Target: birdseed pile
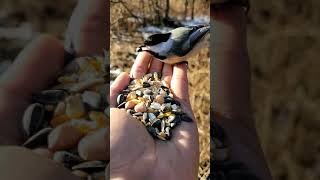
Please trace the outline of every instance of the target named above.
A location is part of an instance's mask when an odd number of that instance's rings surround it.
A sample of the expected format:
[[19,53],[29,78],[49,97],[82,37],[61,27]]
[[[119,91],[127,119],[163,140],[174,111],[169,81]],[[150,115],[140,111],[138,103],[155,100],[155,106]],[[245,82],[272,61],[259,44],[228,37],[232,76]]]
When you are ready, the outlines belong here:
[[23,118],[23,126],[27,139],[23,146],[31,149],[36,153],[60,163],[71,171],[75,175],[83,179],[100,180],[105,179],[109,173],[105,171],[108,164],[107,145],[107,129],[109,125],[109,104],[107,101],[107,93],[109,89],[109,83],[107,77],[107,60],[103,57],[82,57],[74,60],[67,64],[57,79],[57,84],[50,89],[41,92],[32,96],[32,103],[25,111]]
[[120,93],[117,98],[118,108],[124,109],[136,119],[143,123],[148,131],[153,137],[163,140],[169,140],[172,136],[171,132],[173,128],[177,126],[181,121],[191,122],[193,120],[183,112],[179,102],[175,100],[169,86],[165,81],[161,80],[160,74],[155,72],[147,74],[140,79],[131,79],[131,80],[127,88]]

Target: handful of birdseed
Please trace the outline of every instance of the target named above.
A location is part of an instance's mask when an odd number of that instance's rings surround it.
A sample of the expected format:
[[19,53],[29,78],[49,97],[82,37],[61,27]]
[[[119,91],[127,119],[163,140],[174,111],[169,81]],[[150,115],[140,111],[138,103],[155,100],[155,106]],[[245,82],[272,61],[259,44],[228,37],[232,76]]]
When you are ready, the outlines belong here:
[[107,129],[109,125],[109,104],[106,97],[109,90],[109,85],[107,79],[107,66],[108,68],[106,57],[82,57],[74,60],[68,64],[57,78],[57,82],[53,87],[32,96],[32,103],[25,111],[22,122],[24,131],[27,137],[23,146],[31,149],[36,153],[60,163],[71,171],[75,175],[85,179],[105,179],[107,173],[105,170],[108,163],[107,151],[107,138],[108,140]]
[[131,79],[131,80],[127,88],[118,95],[117,100],[118,108],[123,108],[136,119],[143,123],[148,131],[152,136],[160,139],[165,141],[170,139],[172,135],[171,131],[175,127],[182,121],[190,122],[193,120],[183,112],[179,102],[175,100],[169,86],[165,81],[161,80],[160,74],[155,72],[155,73],[146,74],[145,76],[140,79]]

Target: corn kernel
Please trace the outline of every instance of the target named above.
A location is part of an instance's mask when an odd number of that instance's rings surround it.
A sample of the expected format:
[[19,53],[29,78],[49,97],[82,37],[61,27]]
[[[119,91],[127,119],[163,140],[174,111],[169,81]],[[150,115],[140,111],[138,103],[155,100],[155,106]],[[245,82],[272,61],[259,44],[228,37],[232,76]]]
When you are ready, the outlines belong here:
[[64,123],[70,120],[70,118],[66,115],[61,115],[54,117],[50,122],[51,126],[55,128],[56,127],[59,125]]

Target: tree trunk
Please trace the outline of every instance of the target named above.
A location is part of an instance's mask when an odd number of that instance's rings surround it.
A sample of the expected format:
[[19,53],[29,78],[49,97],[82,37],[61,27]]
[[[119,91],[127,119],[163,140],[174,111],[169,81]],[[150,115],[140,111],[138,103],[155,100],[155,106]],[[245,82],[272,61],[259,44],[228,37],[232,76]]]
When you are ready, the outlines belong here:
[[189,4],[188,0],[185,0],[185,4],[184,17],[185,21],[186,20],[188,11],[188,2]]
[[192,7],[191,14],[191,18],[193,21],[194,17],[194,6],[195,0],[192,0],[192,4],[191,9]]
[[145,11],[145,7],[144,0],[140,0],[140,2],[142,5],[142,9],[143,23],[144,28],[146,25],[146,20]]
[[170,0],[167,0],[166,3],[165,17],[166,20],[169,20],[169,16],[170,4]]
[[157,23],[160,24],[161,24],[161,14],[160,7],[160,3],[158,0],[156,1],[155,2],[156,7],[157,19]]

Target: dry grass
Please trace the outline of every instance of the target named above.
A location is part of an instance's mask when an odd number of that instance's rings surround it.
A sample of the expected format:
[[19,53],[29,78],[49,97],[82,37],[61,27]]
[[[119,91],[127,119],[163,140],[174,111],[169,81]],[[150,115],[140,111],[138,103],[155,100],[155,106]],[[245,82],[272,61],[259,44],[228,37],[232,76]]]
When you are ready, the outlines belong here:
[[[209,58],[210,54],[208,49],[204,49],[198,54],[190,58],[189,63],[188,78],[189,76],[189,89],[191,104],[198,124],[200,147],[200,162],[198,175],[199,179],[207,179],[210,172],[210,124],[209,119],[210,97],[210,62]],[[139,46],[143,41],[142,34],[136,31],[141,26],[131,18],[127,19],[123,17],[130,15],[118,4],[113,4],[111,10],[111,23],[113,24],[111,27],[111,36],[112,36],[110,52],[110,57],[111,64],[128,72],[132,65],[135,58],[135,48]],[[183,8],[183,1],[175,1],[172,5],[172,13],[177,16],[181,15]],[[201,4],[196,4],[197,9],[195,14],[206,13],[207,17],[209,14],[209,9],[205,9]],[[130,7],[136,5],[133,3]]]

